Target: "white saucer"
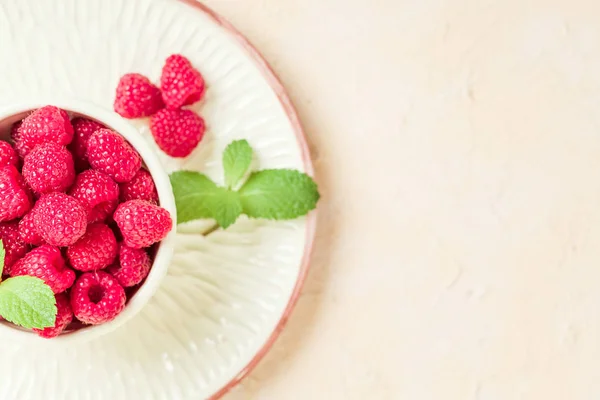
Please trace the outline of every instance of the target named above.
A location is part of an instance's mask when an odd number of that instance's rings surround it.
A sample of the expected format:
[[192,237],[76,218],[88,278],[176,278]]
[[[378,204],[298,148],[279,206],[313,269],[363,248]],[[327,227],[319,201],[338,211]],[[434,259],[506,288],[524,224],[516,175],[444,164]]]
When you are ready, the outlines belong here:
[[[34,345],[20,346],[0,338],[0,399],[103,400],[162,399],[166,400],[218,398],[232,386],[259,361],[279,333],[297,297],[307,269],[315,222],[314,214],[306,218],[288,222],[240,221],[226,231],[217,231],[205,238],[201,233],[211,222],[201,221],[179,227],[174,260],[162,285],[147,306],[135,317],[117,330],[91,342],[67,346],[51,340]],[[0,3],[0,106],[54,96],[77,97],[111,110],[116,85],[120,76],[128,72],[141,72],[157,82],[164,59],[173,52],[185,55],[201,70],[208,84],[207,98],[197,109],[207,121],[209,131],[198,149],[185,161],[170,159],[159,152],[148,133],[147,120],[134,121],[140,132],[159,153],[164,166],[170,171],[182,168],[200,170],[222,183],[221,156],[223,148],[234,139],[246,138],[255,150],[257,168],[293,168],[312,172],[305,141],[294,111],[282,88],[260,56],[235,30],[204,7],[191,1],[163,0],[7,0]]]

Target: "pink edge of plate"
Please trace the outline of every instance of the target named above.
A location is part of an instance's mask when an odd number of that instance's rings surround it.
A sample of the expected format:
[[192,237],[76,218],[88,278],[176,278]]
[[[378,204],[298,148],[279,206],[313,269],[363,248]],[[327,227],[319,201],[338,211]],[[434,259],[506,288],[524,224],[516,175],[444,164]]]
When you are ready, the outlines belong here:
[[[230,33],[235,40],[240,44],[255,63],[266,80],[276,94],[283,108],[293,127],[297,141],[301,149],[303,163],[306,173],[312,176],[314,172],[307,140],[296,111],[281,82],[271,67],[257,49],[232,25],[222,17],[205,5],[195,0],[178,0],[207,15],[212,20]],[[230,381],[210,397],[208,400],[216,400],[221,398],[249,374],[258,364],[271,348],[283,330],[298,300],[308,273],[316,229],[316,212],[312,211],[307,218],[307,225],[305,237],[305,247],[300,269],[296,283],[289,301],[280,320],[267,340],[247,365]]]

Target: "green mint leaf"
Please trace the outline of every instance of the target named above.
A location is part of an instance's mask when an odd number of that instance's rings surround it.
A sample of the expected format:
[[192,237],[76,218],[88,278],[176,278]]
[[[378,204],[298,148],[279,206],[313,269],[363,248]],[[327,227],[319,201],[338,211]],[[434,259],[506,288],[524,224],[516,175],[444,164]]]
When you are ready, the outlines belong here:
[[212,180],[206,176],[197,172],[191,171],[178,171],[170,174],[170,179],[173,190],[177,211],[177,219],[179,224],[197,219],[208,218],[213,218],[213,213],[211,209],[207,207],[207,203],[214,203],[216,197],[220,195],[220,190]]
[[306,214],[315,208],[320,196],[316,184],[311,177],[299,171],[283,169],[272,169],[259,171],[252,173],[247,181],[239,191],[243,208],[243,212],[252,218],[259,218],[279,220],[293,219]]
[[225,228],[235,222],[237,218],[241,213],[242,209],[238,193],[221,187],[217,187],[216,184],[203,174],[191,171],[179,171],[171,174],[170,179],[174,194],[177,210],[177,217],[179,223],[187,222],[195,219],[210,218],[215,219],[219,225]]
[[215,198],[216,202],[210,206],[213,211],[213,216],[222,228],[226,228],[233,224],[242,213],[242,206],[239,194],[240,193],[222,188],[218,188],[222,190],[222,192],[218,198]]
[[225,183],[228,188],[234,188],[241,181],[248,170],[252,161],[253,151],[249,144],[246,140],[238,140],[229,144],[224,151],[222,160],[224,171]]
[[5,251],[4,246],[2,240],[0,240],[0,278],[3,272],[5,259]]
[[41,279],[29,276],[18,276],[7,279],[0,284],[0,314],[7,320],[28,329],[34,328],[41,329],[48,327],[54,326],[57,310],[55,297],[50,287],[44,283]]

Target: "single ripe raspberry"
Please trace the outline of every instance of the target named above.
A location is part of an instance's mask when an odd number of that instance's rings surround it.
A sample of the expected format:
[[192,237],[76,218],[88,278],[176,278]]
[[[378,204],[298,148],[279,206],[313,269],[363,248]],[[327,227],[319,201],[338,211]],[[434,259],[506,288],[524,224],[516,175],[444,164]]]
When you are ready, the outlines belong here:
[[77,280],[71,290],[71,304],[75,317],[82,322],[88,324],[99,324],[107,322],[113,319],[125,308],[126,296],[124,289],[113,276],[103,271],[83,273]]
[[73,139],[69,147],[72,153],[76,168],[78,171],[82,171],[88,168],[89,166],[86,155],[87,149],[87,145],[89,138],[96,130],[105,128],[105,126],[95,121],[85,118],[79,117],[71,120],[74,131]]
[[67,248],[66,255],[71,267],[77,270],[86,272],[105,268],[115,260],[118,248],[116,239],[112,231],[107,225],[100,223],[88,225],[85,235],[80,238],[76,243]]
[[29,247],[21,238],[19,234],[18,225],[18,221],[12,221],[0,223],[0,237],[5,250],[4,271],[3,269],[4,274],[10,274],[11,268],[13,264],[24,256],[29,251]]
[[146,201],[140,200],[131,200],[120,204],[113,215],[113,219],[117,224],[123,236],[124,242],[127,246],[135,248],[142,248],[147,247],[163,239],[172,228],[172,221],[168,211],[158,206]]
[[150,258],[144,249],[137,249],[129,247],[121,242],[119,249],[119,260],[107,269],[107,272],[111,273],[119,282],[124,287],[131,287],[137,285],[148,275],[151,267],[151,262]]
[[46,338],[53,338],[62,333],[65,329],[73,320],[73,313],[71,307],[70,298],[64,293],[55,294],[57,311],[55,323],[53,327],[49,327],[42,329],[32,329],[40,336]]
[[205,130],[205,124],[203,119],[191,110],[177,109],[164,109],[153,115],[150,121],[150,130],[158,146],[167,154],[173,157],[186,157],[195,149],[204,136]]
[[12,165],[18,168],[19,158],[17,154],[13,148],[9,143],[4,141],[0,141],[0,167],[8,165]]
[[134,73],[129,73],[121,77],[116,90],[116,95],[114,105],[114,110],[123,117],[129,119],[150,116],[165,106],[164,105],[160,89],[151,83],[148,78],[140,74]]
[[60,248],[45,244],[32,250],[14,264],[10,269],[10,276],[22,276],[26,275],[40,278],[52,289],[54,293],[59,293],[63,292],[72,286],[75,279],[75,272],[67,267],[61,253]]
[[203,96],[205,92],[205,83],[203,78],[199,71],[194,68],[186,57],[175,53],[167,58],[162,70],[161,81],[161,88],[163,100],[167,107],[175,109],[183,106],[192,104],[200,100]]
[[83,205],[73,197],[63,193],[56,192],[41,196],[36,205],[36,210],[34,214],[34,228],[46,243],[55,246],[68,246],[73,244],[85,234],[87,223],[87,212]]
[[20,134],[20,128],[22,124],[22,120],[15,122],[11,127],[10,135],[13,142],[15,143],[19,140]]
[[21,240],[26,243],[31,245],[38,246],[44,243],[42,237],[40,236],[35,228],[34,218],[35,206],[34,206],[31,211],[26,214],[18,223],[18,230]]
[[121,202],[138,199],[141,200],[145,200],[158,205],[158,194],[151,174],[146,170],[142,168],[136,174],[129,182],[122,183],[119,185]]
[[73,128],[66,112],[54,106],[46,106],[36,110],[23,120],[21,127],[19,129],[19,137],[16,143],[16,148],[20,156],[24,157],[36,146],[43,143],[53,143],[66,146],[70,143],[73,137]]
[[87,155],[90,165],[95,169],[105,173],[117,182],[127,182],[133,178],[141,166],[141,158],[135,149],[119,134],[109,129],[100,129],[93,133],[88,140],[88,146]]
[[63,146],[52,143],[44,143],[33,148],[24,159],[22,173],[26,181],[36,194],[43,194],[53,192],[64,192],[72,185],[75,178],[75,172],[73,159],[71,153]]
[[32,203],[29,190],[23,178],[14,166],[9,165],[0,168],[0,221],[8,221],[23,216],[30,210]]
[[70,191],[69,194],[79,201],[85,207],[88,212],[88,223],[104,221],[115,209],[118,203],[119,193],[119,186],[109,176],[102,172],[95,170],[86,170],[79,174],[76,178],[75,182]]

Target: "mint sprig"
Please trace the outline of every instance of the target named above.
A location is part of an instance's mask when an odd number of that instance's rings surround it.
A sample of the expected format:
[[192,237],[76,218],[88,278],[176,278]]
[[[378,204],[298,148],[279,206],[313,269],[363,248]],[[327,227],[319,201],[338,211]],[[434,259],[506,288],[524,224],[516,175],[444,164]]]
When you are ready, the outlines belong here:
[[[34,328],[41,329],[54,326],[57,312],[56,302],[54,294],[50,287],[42,280],[36,277],[28,276],[18,276],[9,278],[0,283],[0,315],[8,321],[28,329]],[[5,250],[2,241],[0,241],[0,277],[4,267],[5,255]]]
[[271,169],[251,172],[246,182],[242,182],[249,170],[252,159],[252,149],[246,140],[237,140],[228,145],[223,154],[223,163],[225,187],[219,186],[203,174],[192,171],[176,171],[170,177],[176,203],[178,223],[182,223],[198,219],[213,218],[221,228],[227,228],[236,221],[240,215],[244,214],[251,218],[258,218],[274,220],[289,220],[305,215],[315,208],[320,196],[317,185],[311,177],[297,170],[285,169]]

